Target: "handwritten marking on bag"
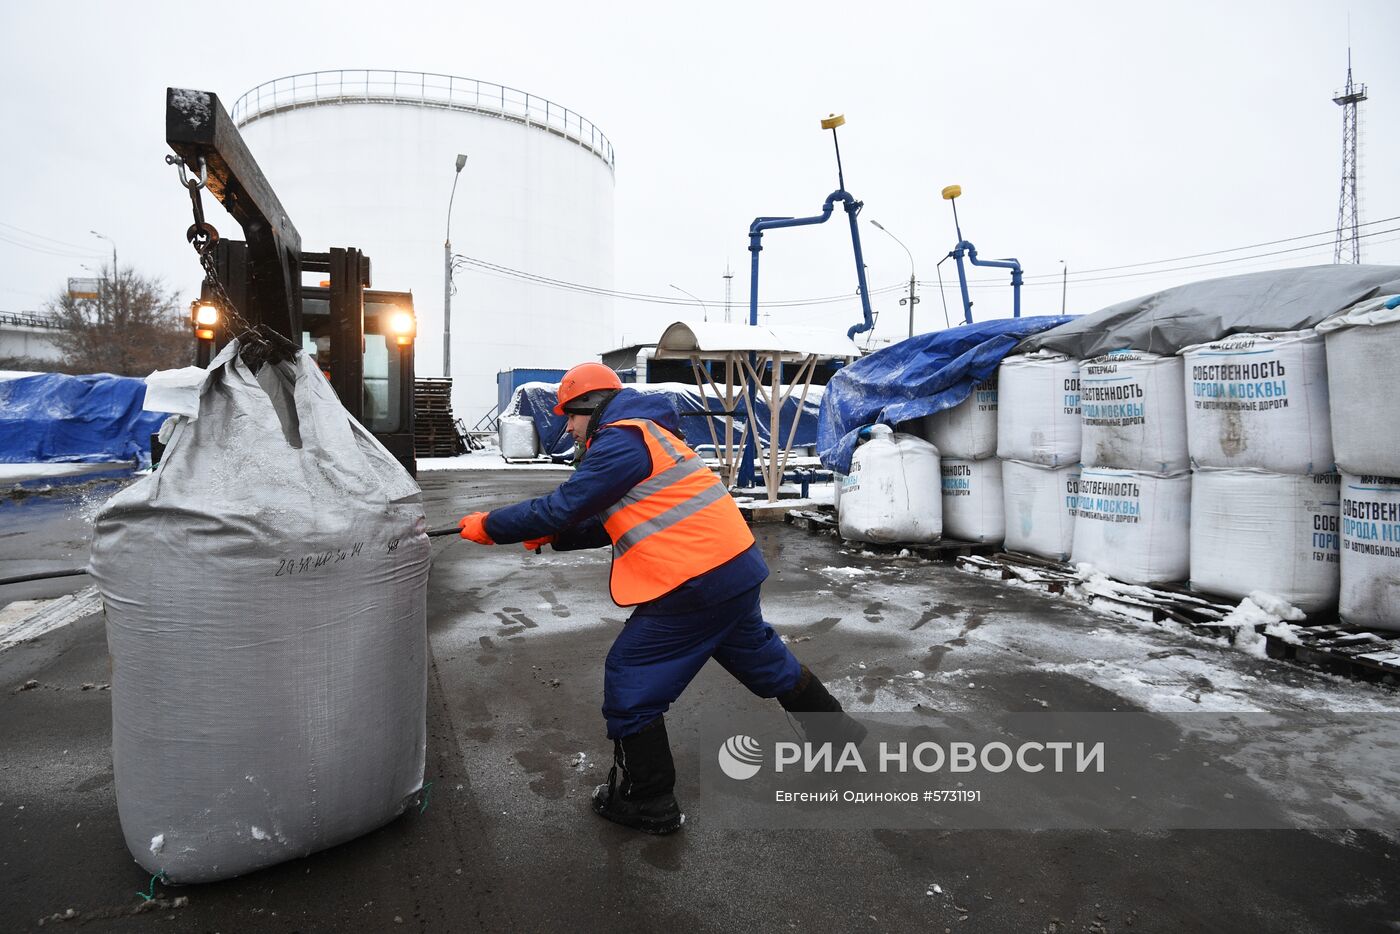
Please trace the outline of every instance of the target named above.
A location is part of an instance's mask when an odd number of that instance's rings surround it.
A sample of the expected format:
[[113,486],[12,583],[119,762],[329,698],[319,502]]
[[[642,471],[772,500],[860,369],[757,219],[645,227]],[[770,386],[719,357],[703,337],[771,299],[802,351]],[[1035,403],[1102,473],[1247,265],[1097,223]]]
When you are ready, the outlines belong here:
[[[365,542],[355,542],[348,550],[343,548],[333,548],[321,553],[301,557],[281,558],[275,577],[303,574],[315,571],[325,567],[358,557],[362,554]],[[396,550],[399,540],[395,539],[390,545],[388,550],[391,554]]]

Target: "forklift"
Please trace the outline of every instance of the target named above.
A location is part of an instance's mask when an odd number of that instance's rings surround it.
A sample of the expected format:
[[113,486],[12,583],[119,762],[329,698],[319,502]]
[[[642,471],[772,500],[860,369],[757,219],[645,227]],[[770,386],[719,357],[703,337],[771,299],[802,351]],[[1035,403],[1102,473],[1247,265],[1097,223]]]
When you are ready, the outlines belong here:
[[[265,353],[309,353],[328,379],[348,413],[370,431],[414,477],[414,344],[416,325],[411,292],[372,290],[370,258],[354,247],[334,248],[322,253],[302,251],[300,236],[215,93],[168,87],[166,102],[166,141],[174,153],[165,160],[179,168],[181,183],[191,198],[194,220],[185,236],[198,252],[205,275],[199,300],[191,305],[191,320],[197,343],[197,363],[203,367],[232,338],[259,343]],[[204,218],[200,193],[207,188],[243,229],[244,241],[223,239]],[[303,275],[319,275],[319,285],[303,285]]]

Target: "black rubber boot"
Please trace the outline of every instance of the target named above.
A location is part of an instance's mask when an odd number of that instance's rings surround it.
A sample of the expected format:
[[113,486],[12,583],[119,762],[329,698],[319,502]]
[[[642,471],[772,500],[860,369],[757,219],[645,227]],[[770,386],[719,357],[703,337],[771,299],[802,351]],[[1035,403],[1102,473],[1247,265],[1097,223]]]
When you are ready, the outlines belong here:
[[674,796],[675,771],[664,720],[658,717],[637,733],[615,740],[614,763],[609,773],[608,782],[597,786],[592,794],[592,807],[597,814],[613,822],[651,834],[668,834],[680,829],[685,819]]
[[813,673],[803,664],[798,683],[792,690],[778,697],[779,703],[799,721],[809,742],[815,744],[831,743],[838,753],[848,743],[860,744],[868,734],[866,728],[844,712],[841,705]]

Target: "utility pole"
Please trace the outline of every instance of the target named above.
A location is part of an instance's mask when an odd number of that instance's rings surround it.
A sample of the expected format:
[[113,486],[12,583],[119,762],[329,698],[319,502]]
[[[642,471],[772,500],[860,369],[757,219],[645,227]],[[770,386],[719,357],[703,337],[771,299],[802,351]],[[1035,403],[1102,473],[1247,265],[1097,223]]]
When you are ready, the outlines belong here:
[[912,254],[904,243],[877,221],[873,219],[869,222],[878,229],[884,232],[903,248],[908,256],[911,264],[911,273],[909,281],[909,293],[907,297],[900,299],[900,305],[908,305],[909,311],[908,337],[912,338],[914,334],[914,308],[921,300],[916,293],[917,282]]
[[1358,105],[1367,99],[1366,86],[1353,84],[1351,61],[1351,51],[1349,47],[1346,88],[1333,98],[1333,102],[1343,108],[1343,164],[1333,263],[1341,263],[1345,252],[1349,257],[1346,262],[1357,264],[1361,263],[1359,235],[1359,214],[1357,188]]
[[1067,266],[1062,258],[1059,262],[1062,264],[1062,308],[1061,312],[1062,316],[1065,314],[1067,293]]
[[724,316],[725,323],[731,323],[731,302],[733,274],[727,259],[725,273],[723,277],[725,281]]
[[443,352],[442,375],[446,378],[451,378],[451,299],[453,288],[452,277],[453,263],[450,233],[452,210],[457,184],[468,157],[463,154],[458,154],[455,163],[455,173],[447,212],[446,233],[444,248],[444,295],[443,318]]

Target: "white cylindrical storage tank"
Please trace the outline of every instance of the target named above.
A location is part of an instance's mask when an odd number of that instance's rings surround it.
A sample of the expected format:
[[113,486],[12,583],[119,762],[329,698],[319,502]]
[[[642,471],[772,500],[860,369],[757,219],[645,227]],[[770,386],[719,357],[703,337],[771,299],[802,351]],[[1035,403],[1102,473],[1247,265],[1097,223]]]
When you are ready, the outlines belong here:
[[1342,537],[1339,615],[1346,624],[1389,630],[1400,630],[1400,478],[1342,473],[1341,516]]
[[1075,513],[1073,555],[1075,563],[1089,563],[1114,579],[1139,584],[1185,581],[1189,574],[1189,536],[1191,477],[1187,471],[1172,475],[1086,467],[1080,475]]
[[1270,593],[1311,614],[1337,604],[1339,584],[1339,478],[1337,474],[1298,475],[1248,470],[1202,469],[1192,475],[1190,539],[1191,584],[1194,588],[1240,600],[1257,590]]
[[1081,469],[1078,464],[1055,468],[1014,460],[1001,460],[1004,505],[1005,545],[1006,550],[1025,552],[1056,560],[1065,560],[1070,556],[1074,534],[1075,508]]
[[1338,469],[1353,474],[1400,476],[1400,297],[1390,296],[1359,304],[1320,324],[1317,329],[1325,338],[1332,438]]
[[[471,262],[457,268],[451,306],[451,361],[454,415],[470,426],[495,406],[495,373],[512,367],[567,368],[613,346],[613,302],[606,296],[544,286],[518,277],[519,272],[605,289],[613,285],[614,229],[614,167],[611,143],[589,120],[545,98],[478,80],[415,72],[350,70],[310,73],[268,82],[242,96],[230,113],[309,251],[354,246],[370,257],[373,288],[413,292],[417,316],[416,371],[425,375],[441,373],[447,239],[454,253],[495,265],[488,275]],[[459,177],[454,166],[459,153],[469,157]]]
[[1162,473],[1178,472],[1189,467],[1183,392],[1183,360],[1179,357],[1124,350],[1081,361],[1079,374],[1082,423],[1081,462],[1084,467],[1107,467]]
[[1001,542],[1005,536],[1005,520],[1001,461],[995,458],[971,459],[941,457],[940,464],[942,488],[943,532],[950,538],[976,542]]
[[1031,354],[1007,357],[1001,362],[998,379],[997,455],[1004,460],[1017,460],[1052,467],[1078,464],[1081,450],[1081,427],[1078,361],[1061,354],[1038,351]]
[[1312,329],[1302,331],[1244,334],[1182,349],[1186,368],[1184,390],[1188,445],[1193,466],[1232,469],[1254,469],[1293,474],[1332,473],[1334,466],[1328,398],[1328,368],[1323,338]]
[[839,531],[842,539],[876,543],[932,543],[942,536],[942,503],[939,472],[939,453],[932,445],[915,435],[894,432],[886,425],[871,426],[871,439],[856,448],[851,457],[850,473],[842,478],[838,506]]

